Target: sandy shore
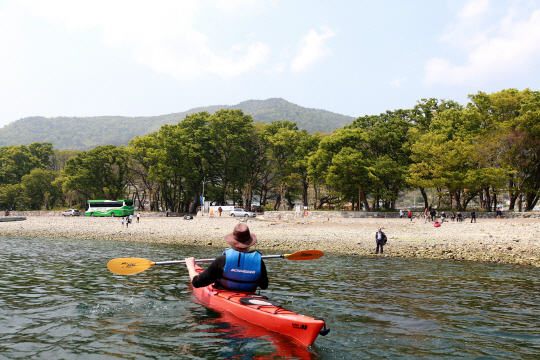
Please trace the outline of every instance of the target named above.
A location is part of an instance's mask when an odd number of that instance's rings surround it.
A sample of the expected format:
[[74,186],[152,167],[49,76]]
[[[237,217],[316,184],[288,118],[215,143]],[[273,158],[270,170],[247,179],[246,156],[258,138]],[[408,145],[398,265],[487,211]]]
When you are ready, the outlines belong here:
[[[367,256],[376,256],[374,235],[378,227],[382,227],[388,238],[382,257],[406,257],[493,262],[536,266],[540,268],[540,219],[482,219],[475,223],[464,222],[460,223],[445,222],[441,227],[435,228],[432,223],[424,224],[424,220],[392,219],[304,219],[285,221],[271,221],[258,218],[247,220],[249,227],[258,237],[259,241],[255,247],[267,253],[291,252],[308,249],[319,249],[327,252]],[[127,228],[122,228],[119,218],[59,217],[36,217],[16,222],[0,222],[0,235],[17,236],[94,239],[195,245],[225,248],[227,244],[222,237],[231,232],[238,220],[227,217],[215,218],[199,217],[189,221],[178,218],[141,218],[140,224],[135,222]]]

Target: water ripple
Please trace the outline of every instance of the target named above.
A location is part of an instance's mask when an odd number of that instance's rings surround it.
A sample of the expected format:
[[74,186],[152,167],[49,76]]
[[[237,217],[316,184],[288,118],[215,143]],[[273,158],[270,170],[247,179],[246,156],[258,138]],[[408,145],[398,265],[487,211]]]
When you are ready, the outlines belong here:
[[317,261],[298,262],[282,260],[266,260],[271,282],[270,290],[263,292],[287,308],[302,314],[324,318],[332,330],[327,337],[321,337],[308,349],[300,347],[288,338],[204,307],[197,302],[187,286],[189,279],[183,266],[156,267],[134,276],[120,276],[109,272],[105,265],[108,260],[119,257],[142,257],[158,261],[180,259],[190,256],[205,258],[219,256],[217,249],[195,247],[66,239],[0,238],[0,359],[50,358],[141,359],[186,358],[193,359],[291,359],[398,358],[531,358],[540,357],[540,329],[537,323],[540,315],[540,270],[531,268],[459,262],[446,262],[328,255]]

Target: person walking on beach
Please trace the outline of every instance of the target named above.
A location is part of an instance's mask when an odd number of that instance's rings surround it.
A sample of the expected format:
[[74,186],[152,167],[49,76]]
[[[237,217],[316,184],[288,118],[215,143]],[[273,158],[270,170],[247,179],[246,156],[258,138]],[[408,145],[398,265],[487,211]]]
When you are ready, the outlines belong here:
[[476,222],[476,208],[473,208],[471,211],[471,223],[473,223],[473,220],[475,224]]
[[129,223],[131,224],[132,223],[133,215],[134,214],[130,214],[129,217]]
[[496,213],[497,215],[497,219],[501,219],[502,213],[502,208],[499,206],[497,209]]
[[412,213],[410,209],[408,211],[408,217],[410,220],[411,222],[412,220]]
[[431,220],[431,221],[435,221],[436,212],[435,209],[432,208],[430,212]]
[[140,217],[140,211],[137,215],[137,223],[139,223]]
[[122,216],[121,223],[122,228],[124,228],[124,219]]
[[129,217],[125,217],[126,228],[130,227],[129,226]]
[[221,206],[218,208],[219,216],[221,217],[222,212],[223,210]]
[[387,238],[384,232],[382,232],[381,228],[379,228],[376,234],[376,245],[377,245],[375,254],[378,254],[379,252],[379,246],[380,248],[380,252],[382,255],[383,251],[383,245],[386,244],[387,240]]
[[403,218],[403,214],[404,216],[403,211],[401,208],[399,214],[400,218]]
[[424,215],[425,219],[425,223],[429,222],[428,221],[428,210],[429,209],[425,208]]
[[268,289],[268,280],[267,271],[261,255],[258,251],[249,251],[249,248],[257,242],[257,238],[255,234],[250,233],[248,226],[244,223],[240,223],[235,226],[234,231],[230,234],[226,235],[224,239],[230,244],[231,248],[226,249],[223,254],[215,259],[206,270],[198,274],[195,268],[195,261],[194,257],[186,258],[185,261],[193,287],[198,288],[213,284],[217,287],[235,291],[255,291],[257,287],[264,289]]

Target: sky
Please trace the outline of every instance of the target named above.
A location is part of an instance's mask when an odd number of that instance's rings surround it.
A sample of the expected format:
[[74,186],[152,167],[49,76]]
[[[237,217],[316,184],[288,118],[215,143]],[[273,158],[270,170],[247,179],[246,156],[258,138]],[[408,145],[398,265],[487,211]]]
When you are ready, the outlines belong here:
[[540,0],[465,0],[351,1],[295,0],[121,1],[0,0],[0,127],[27,116],[147,116],[169,114],[207,105],[233,105],[252,99],[281,98],[304,107],[322,109],[355,117],[378,114],[390,110],[411,108],[422,98],[453,100],[466,105],[469,95],[480,91],[491,93],[510,88],[540,90]]

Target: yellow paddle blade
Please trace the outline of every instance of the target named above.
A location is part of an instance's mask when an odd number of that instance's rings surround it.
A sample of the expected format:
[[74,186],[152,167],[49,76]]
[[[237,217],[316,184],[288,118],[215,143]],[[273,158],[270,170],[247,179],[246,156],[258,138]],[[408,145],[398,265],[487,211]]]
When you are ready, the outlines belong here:
[[107,263],[107,268],[112,272],[117,274],[126,275],[138,273],[143,271],[153,266],[154,266],[155,262],[153,261],[140,258],[119,258],[111,260]]
[[304,251],[299,251],[292,254],[284,254],[284,257],[288,259],[289,260],[312,260],[317,259],[323,256],[325,252],[318,250],[302,250]]

